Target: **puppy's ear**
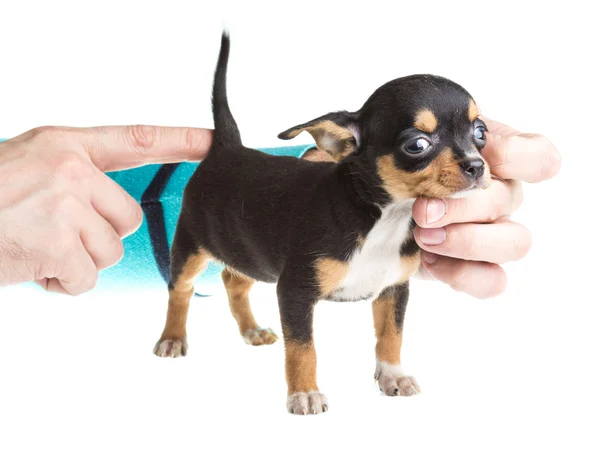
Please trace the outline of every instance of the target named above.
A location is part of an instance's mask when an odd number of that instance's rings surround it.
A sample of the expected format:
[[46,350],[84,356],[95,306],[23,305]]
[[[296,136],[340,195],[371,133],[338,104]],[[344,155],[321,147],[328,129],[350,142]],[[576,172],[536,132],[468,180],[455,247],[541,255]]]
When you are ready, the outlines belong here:
[[351,113],[344,111],[327,114],[306,123],[291,128],[279,134],[277,138],[284,139],[290,139],[295,137],[305,130],[312,135],[319,149],[326,151],[338,162],[356,150],[359,143],[359,131],[356,113]]

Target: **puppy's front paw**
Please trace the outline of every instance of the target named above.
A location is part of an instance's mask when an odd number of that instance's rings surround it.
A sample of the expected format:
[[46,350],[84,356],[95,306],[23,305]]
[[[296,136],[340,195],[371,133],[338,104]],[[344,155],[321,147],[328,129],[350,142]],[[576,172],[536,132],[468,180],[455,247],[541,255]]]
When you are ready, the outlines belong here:
[[154,348],[154,354],[160,357],[171,357],[175,358],[186,355],[188,346],[187,343],[187,338],[181,339],[167,339],[161,340],[157,342]]
[[420,388],[414,377],[405,375],[402,371],[401,367],[396,365],[390,365],[386,363],[378,361],[375,374],[375,378],[378,382],[381,392],[388,396],[412,396],[420,393]]
[[269,328],[265,329],[261,328],[247,330],[243,335],[244,340],[247,344],[255,346],[266,345],[273,344],[278,338],[276,334]]
[[316,391],[312,391],[310,392],[297,392],[287,397],[287,408],[289,413],[300,415],[317,414],[328,411],[328,402],[325,395]]

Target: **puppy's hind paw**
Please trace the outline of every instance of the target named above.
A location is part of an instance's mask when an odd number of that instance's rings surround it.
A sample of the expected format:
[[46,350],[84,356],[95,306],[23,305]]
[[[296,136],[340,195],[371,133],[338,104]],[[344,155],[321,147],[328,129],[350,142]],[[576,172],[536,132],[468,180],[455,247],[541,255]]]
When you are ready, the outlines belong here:
[[159,340],[156,344],[154,348],[154,354],[160,357],[169,357],[176,358],[181,356],[186,356],[188,347],[186,338],[181,339],[169,339]]
[[289,413],[298,415],[317,414],[325,412],[328,410],[328,401],[325,395],[316,391],[309,392],[297,392],[287,397],[287,408]]
[[246,331],[243,335],[244,340],[247,344],[255,346],[266,345],[274,344],[273,343],[278,340],[278,336],[269,328],[265,329],[261,328],[257,328],[255,329],[251,329]]

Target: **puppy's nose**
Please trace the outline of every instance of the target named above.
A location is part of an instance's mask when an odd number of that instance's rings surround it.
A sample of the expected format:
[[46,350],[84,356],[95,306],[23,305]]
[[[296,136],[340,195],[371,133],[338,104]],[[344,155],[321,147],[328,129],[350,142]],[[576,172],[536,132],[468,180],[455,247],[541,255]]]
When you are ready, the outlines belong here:
[[459,163],[462,169],[466,175],[475,180],[482,176],[484,172],[484,162],[480,159],[469,159]]

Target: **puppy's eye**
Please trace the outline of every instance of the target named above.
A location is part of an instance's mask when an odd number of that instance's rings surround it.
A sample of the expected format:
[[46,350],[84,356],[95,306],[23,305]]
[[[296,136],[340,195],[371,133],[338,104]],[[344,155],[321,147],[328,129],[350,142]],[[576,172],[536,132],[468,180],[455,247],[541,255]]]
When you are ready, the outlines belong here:
[[429,141],[423,138],[419,138],[418,140],[412,141],[405,145],[404,149],[407,153],[412,154],[417,154],[421,153],[427,149],[430,145]]
[[485,134],[486,130],[484,126],[477,126],[474,131],[474,137],[479,140],[485,140]]

